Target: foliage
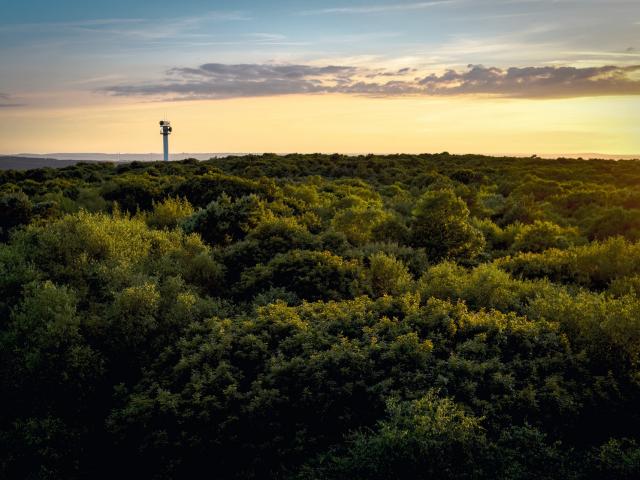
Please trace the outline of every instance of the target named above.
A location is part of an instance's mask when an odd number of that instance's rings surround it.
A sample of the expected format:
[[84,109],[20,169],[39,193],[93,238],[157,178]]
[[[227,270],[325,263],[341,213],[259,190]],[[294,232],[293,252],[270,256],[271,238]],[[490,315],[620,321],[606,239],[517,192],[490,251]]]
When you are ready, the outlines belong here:
[[182,221],[194,214],[193,206],[185,199],[170,197],[160,202],[153,202],[153,209],[146,218],[146,222],[150,227],[155,228],[162,229],[166,228],[171,229],[175,228],[182,223]]
[[487,445],[479,419],[469,415],[458,405],[449,399],[441,399],[431,391],[421,398],[410,402],[389,401],[387,406],[388,418],[379,422],[374,431],[353,433],[343,451],[332,453],[328,460],[312,471],[305,472],[303,478],[382,480],[390,478],[415,479],[430,478],[453,479],[477,479],[482,471],[482,466],[478,461]]
[[15,227],[29,223],[32,215],[33,206],[28,196],[21,192],[5,194],[0,197],[0,240],[7,240],[9,236],[9,232]]
[[244,238],[251,228],[257,225],[265,212],[261,201],[256,195],[239,197],[236,201],[224,194],[217,200],[213,201],[205,208],[198,211],[182,223],[186,232],[197,232],[206,241],[211,244],[228,244]]
[[379,252],[372,255],[369,259],[370,263],[369,272],[372,291],[374,296],[389,295],[400,295],[409,291],[413,283],[413,279],[406,266],[394,257]]
[[473,259],[480,252],[484,245],[484,239],[481,233],[469,223],[469,211],[465,203],[450,190],[434,190],[427,192],[421,197],[412,213],[411,232],[413,245],[425,248],[430,257],[435,260],[448,259]]
[[245,296],[275,287],[281,287],[295,293],[298,297],[311,300],[326,299],[335,300],[354,296],[361,292],[364,276],[362,269],[357,262],[345,260],[328,252],[322,252],[299,250],[293,250],[286,253],[276,255],[272,260],[265,264],[259,264],[254,267],[243,272],[239,287],[239,291]]
[[564,250],[551,249],[543,253],[524,253],[498,260],[497,265],[509,272],[524,278],[546,278],[559,283],[572,283],[596,290],[606,289],[614,280],[635,275],[640,273],[640,243],[631,243],[619,237],[602,242],[594,242],[587,245],[569,248]]
[[573,245],[579,241],[579,235],[576,228],[563,228],[549,221],[541,221],[537,220],[532,224],[524,225],[518,232],[511,247],[513,251],[520,252],[530,252],[539,253],[551,248],[565,249]]
[[250,155],[198,161],[114,164],[91,163],[56,169],[0,172],[0,384],[4,406],[0,412],[0,478],[193,478],[204,474],[221,479],[335,480],[398,478],[544,480],[640,479],[640,193],[640,162],[460,156],[445,153],[429,155]]

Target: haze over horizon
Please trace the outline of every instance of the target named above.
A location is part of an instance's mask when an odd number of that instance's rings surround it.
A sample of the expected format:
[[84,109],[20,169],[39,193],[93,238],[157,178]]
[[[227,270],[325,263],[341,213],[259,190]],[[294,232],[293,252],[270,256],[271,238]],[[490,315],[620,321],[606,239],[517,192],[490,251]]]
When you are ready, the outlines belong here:
[[146,0],[101,2],[61,1],[55,3],[33,0],[19,3],[0,0],[3,14],[0,24],[0,114],[4,123],[0,135],[0,154],[62,152],[148,153],[161,149],[156,121],[167,116],[176,129],[171,138],[171,152],[448,152],[457,153],[575,155],[585,152],[617,156],[640,155],[640,2],[627,0],[452,0],[408,1],[370,0],[232,2],[193,0],[160,5]]
[[[140,161],[162,161],[163,152],[128,153],[71,152],[27,153],[22,152],[11,154],[0,154],[0,158],[30,158],[60,160],[121,162]],[[605,154],[594,152],[583,152],[568,154],[558,153],[536,154],[517,152],[505,152],[501,154],[489,154],[482,152],[466,152],[459,155],[484,155],[498,157],[528,157],[535,156],[548,159],[564,158],[581,159],[628,160],[640,160],[640,155],[627,155]],[[232,156],[259,155],[266,154],[286,155],[297,154],[296,152],[173,152],[169,154],[169,161],[177,161],[187,159],[208,160],[214,158],[222,158]],[[380,152],[339,152],[344,155],[353,156],[373,154],[374,155],[388,155]],[[414,154],[438,154],[443,152],[417,152]],[[320,154],[332,154],[337,152],[312,152]],[[405,152],[396,152],[401,155],[412,155]]]

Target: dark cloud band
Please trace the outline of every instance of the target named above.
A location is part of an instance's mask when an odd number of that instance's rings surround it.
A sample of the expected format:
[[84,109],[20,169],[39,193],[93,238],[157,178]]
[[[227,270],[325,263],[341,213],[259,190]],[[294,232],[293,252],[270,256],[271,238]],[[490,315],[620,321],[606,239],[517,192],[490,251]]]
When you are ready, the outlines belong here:
[[640,70],[640,66],[622,67],[608,66],[584,68],[568,67],[531,67],[502,69],[479,66],[469,66],[467,71],[460,73],[450,70],[441,75],[429,75],[418,82],[428,94],[493,94],[510,97],[579,97],[583,96],[640,94],[640,80],[631,78],[632,73]]
[[377,96],[421,95],[426,96],[467,95],[490,95],[515,98],[559,98],[612,95],[640,95],[640,80],[635,74],[640,71],[640,66],[606,66],[585,68],[548,66],[542,67],[516,67],[504,69],[471,64],[463,71],[449,70],[443,73],[416,77],[416,69],[404,68],[393,72],[376,70],[352,66],[324,66],[277,64],[231,64],[209,63],[195,68],[175,68],[168,71],[166,80],[158,83],[119,85],[108,87],[102,91],[119,96],[146,96],[169,97],[177,99],[208,99],[316,93],[336,93]]
[[0,93],[0,108],[20,107],[25,105],[24,104],[15,102],[13,101],[12,100],[10,95],[4,93]]

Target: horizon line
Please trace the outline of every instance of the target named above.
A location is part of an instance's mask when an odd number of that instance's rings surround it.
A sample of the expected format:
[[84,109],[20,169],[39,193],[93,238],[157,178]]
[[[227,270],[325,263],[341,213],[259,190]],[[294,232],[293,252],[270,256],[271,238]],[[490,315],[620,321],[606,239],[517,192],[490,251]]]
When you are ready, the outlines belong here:
[[[355,152],[321,151],[308,152],[241,151],[235,152],[230,151],[226,152],[182,152],[170,153],[170,157],[185,157],[173,161],[197,157],[194,156],[209,156],[209,158],[196,158],[200,160],[207,160],[211,158],[222,158],[230,156],[239,156],[272,154],[280,156],[293,155],[305,155],[320,154],[327,155],[338,154],[348,156],[377,155],[383,156],[396,155],[435,155],[445,153],[458,156],[477,155],[493,157],[504,157],[525,158],[536,157],[548,159],[563,158],[613,159],[640,160],[640,153],[634,154],[622,154],[595,152],[558,153],[534,153],[512,152],[461,152],[439,151],[403,152],[399,151],[393,152],[381,152],[369,151]],[[162,157],[162,152],[132,152],[118,153],[96,152],[53,152],[39,153],[23,152],[21,153],[0,153],[0,157],[45,158],[56,160],[78,160],[78,156],[114,157],[141,156],[155,156]],[[72,158],[60,158],[62,157],[74,157]],[[88,158],[85,160],[97,160]],[[147,161],[156,161],[152,159]],[[121,160],[126,161],[126,158]]]

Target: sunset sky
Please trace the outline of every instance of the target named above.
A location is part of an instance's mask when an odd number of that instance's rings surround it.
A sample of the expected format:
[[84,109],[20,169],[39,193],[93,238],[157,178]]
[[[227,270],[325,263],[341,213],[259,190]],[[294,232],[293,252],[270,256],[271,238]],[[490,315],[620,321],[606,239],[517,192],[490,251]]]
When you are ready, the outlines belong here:
[[550,154],[594,153],[640,155],[640,0],[458,0],[408,1],[372,0],[179,1],[173,2],[122,0],[103,2],[76,1],[0,0],[0,153],[95,152],[159,152],[162,146],[156,122],[165,116],[173,123],[172,152],[424,152]]

